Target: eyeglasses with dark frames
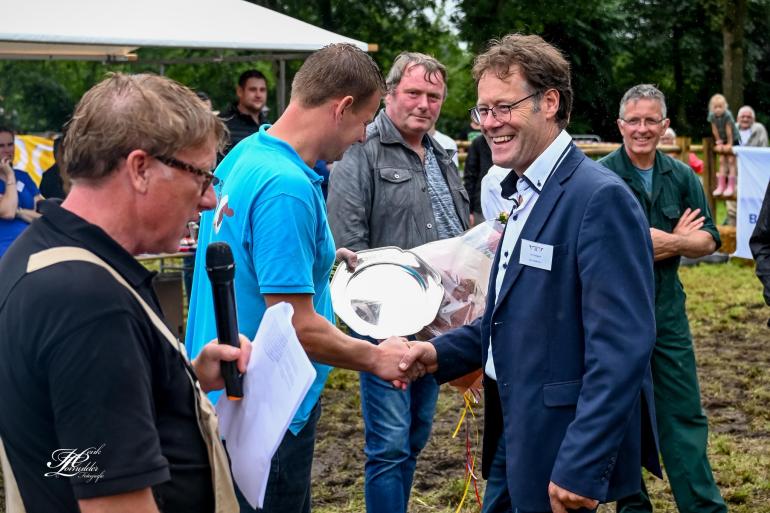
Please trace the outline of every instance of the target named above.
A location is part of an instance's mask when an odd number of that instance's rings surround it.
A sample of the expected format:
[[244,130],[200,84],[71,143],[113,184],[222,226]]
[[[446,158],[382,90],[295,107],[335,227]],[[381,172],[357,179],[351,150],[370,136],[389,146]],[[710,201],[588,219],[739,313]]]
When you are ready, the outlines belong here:
[[472,120],[476,123],[482,124],[486,119],[490,112],[495,120],[502,122],[506,122],[510,120],[511,112],[514,108],[523,102],[537,95],[539,93],[534,93],[510,104],[501,104],[491,108],[487,107],[481,107],[475,106],[469,109],[469,113]]
[[158,161],[168,166],[195,174],[204,178],[202,185],[201,195],[204,195],[210,185],[217,186],[220,182],[219,178],[216,177],[212,171],[199,168],[185,162],[179,160],[173,157],[161,156],[154,156]]

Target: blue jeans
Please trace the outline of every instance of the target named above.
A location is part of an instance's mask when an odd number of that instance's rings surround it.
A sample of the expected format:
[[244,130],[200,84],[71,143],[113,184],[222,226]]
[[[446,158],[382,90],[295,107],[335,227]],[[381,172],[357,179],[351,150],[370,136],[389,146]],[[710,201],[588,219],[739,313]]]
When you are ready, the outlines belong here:
[[[536,513],[522,510],[512,505],[511,498],[508,490],[506,466],[505,441],[502,435],[499,438],[497,448],[491,465],[484,495],[482,513]],[[578,510],[567,510],[568,512],[583,513],[588,513],[589,510],[582,508]],[[541,513],[551,513],[549,511]]]
[[296,436],[287,431],[276,453],[272,459],[263,509],[255,509],[251,507],[236,485],[235,489],[241,513],[311,513],[311,472],[317,423],[320,417],[321,405],[320,400],[313,409],[307,423]]
[[362,372],[360,376],[361,403],[365,429],[365,452],[367,459],[365,466],[365,498],[367,513],[405,513],[411,491],[417,456],[427,443],[430,435],[439,387],[432,375],[427,375],[410,384],[405,392],[395,389],[391,384],[371,374]]
[[482,513],[513,513],[513,509],[508,489],[507,479],[506,464],[505,443],[504,436],[500,435],[497,446],[490,469],[486,485],[483,501]]

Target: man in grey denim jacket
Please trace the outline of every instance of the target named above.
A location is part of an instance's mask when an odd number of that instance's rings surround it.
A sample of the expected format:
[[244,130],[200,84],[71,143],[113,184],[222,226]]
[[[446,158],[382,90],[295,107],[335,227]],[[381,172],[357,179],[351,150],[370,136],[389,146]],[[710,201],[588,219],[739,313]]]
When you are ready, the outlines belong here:
[[328,203],[329,220],[337,247],[346,247],[355,251],[391,245],[406,249],[441,239],[442,217],[435,207],[428,170],[428,161],[433,160],[441,171],[444,193],[438,195],[446,213],[455,215],[449,221],[453,228],[461,227],[459,231],[448,236],[455,236],[468,227],[469,199],[449,154],[428,135],[431,121],[438,117],[445,95],[445,68],[433,58],[411,53],[400,55],[387,78],[388,92],[385,99],[386,106],[368,128],[366,142],[352,146],[345,154],[342,160],[334,165],[330,180]]
[[[368,128],[365,142],[351,147],[331,171],[328,201],[328,219],[337,247],[346,247],[355,251],[385,246],[396,246],[407,249],[433,241],[457,236],[469,227],[469,200],[451,156],[427,134],[439,115],[446,93],[446,68],[432,57],[416,53],[403,53],[396,58],[387,79],[386,107]],[[413,382],[405,393],[395,389],[389,383],[362,371],[360,380],[362,409],[365,427],[365,496],[368,513],[406,513],[417,457],[429,438],[438,391],[436,380],[430,375]]]

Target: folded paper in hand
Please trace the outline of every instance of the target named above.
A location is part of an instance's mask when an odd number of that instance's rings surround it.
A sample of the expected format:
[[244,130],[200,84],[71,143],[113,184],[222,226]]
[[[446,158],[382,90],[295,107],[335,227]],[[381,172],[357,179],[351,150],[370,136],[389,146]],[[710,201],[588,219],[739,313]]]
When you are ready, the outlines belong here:
[[252,508],[262,508],[272,459],[297,410],[314,380],[316,372],[297,338],[292,324],[293,308],[289,303],[280,303],[267,309],[254,339],[251,356],[244,378],[244,398],[239,401],[230,401],[223,394],[216,406],[221,436],[225,439],[230,458],[233,478]]

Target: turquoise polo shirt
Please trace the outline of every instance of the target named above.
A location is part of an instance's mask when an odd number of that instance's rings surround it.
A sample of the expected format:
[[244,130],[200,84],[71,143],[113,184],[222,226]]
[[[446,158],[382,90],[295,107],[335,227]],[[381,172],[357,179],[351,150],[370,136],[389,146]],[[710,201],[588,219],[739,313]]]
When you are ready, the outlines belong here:
[[[235,146],[221,162],[214,174],[222,181],[216,188],[218,198],[216,210],[204,212],[201,219],[191,298],[189,307],[186,340],[187,351],[193,359],[206,343],[217,336],[211,288],[205,268],[205,249],[210,242],[226,241],[232,249],[236,268],[234,280],[239,331],[253,340],[266,309],[263,294],[312,294],[316,312],[334,324],[334,316],[329,287],[329,279],[335,256],[335,245],[327,222],[326,207],[321,188],[322,178],[306,164],[291,146],[267,133],[268,125],[263,125],[260,130]],[[296,435],[305,424],[322,391],[331,367],[313,362],[317,375],[289,428]],[[209,394],[215,403],[222,393]]]

